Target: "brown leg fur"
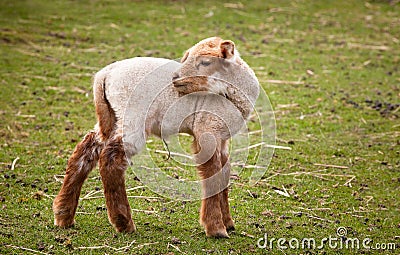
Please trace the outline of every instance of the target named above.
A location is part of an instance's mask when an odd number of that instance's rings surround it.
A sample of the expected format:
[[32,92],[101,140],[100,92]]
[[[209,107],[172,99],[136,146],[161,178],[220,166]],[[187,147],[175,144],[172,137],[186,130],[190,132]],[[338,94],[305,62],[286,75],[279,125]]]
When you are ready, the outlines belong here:
[[[200,223],[205,227],[205,231],[207,236],[218,237],[218,238],[222,237],[226,238],[229,237],[227,233],[226,228],[223,221],[223,217],[221,209],[221,201],[222,193],[220,193],[209,197],[202,199],[200,214]],[[216,173],[222,169],[221,160],[220,147],[218,146],[213,156],[205,163],[198,166],[198,170],[200,175],[203,180],[208,178],[212,176]],[[220,183],[212,183],[205,181],[203,184],[203,193],[207,194],[207,190],[213,190],[213,185],[220,185]],[[199,146],[195,140],[194,146],[196,153],[200,151]]]
[[[227,187],[221,193],[221,199],[220,201],[221,205],[221,210],[224,224],[227,230],[233,230],[235,229],[234,224],[234,222],[231,216],[229,207],[228,196],[229,188]],[[230,178],[230,170],[231,168],[229,160],[228,149],[228,141],[223,141],[221,147],[221,163],[223,168],[224,166],[227,170],[226,174],[223,178]]]
[[110,140],[110,141],[103,150],[100,156],[99,162],[100,168],[100,172],[102,179],[108,214],[109,221],[113,225],[117,232],[125,232],[130,233],[136,231],[136,228],[131,217],[131,211],[127,197],[125,187],[125,180],[124,175],[128,164],[123,146],[122,137],[117,137]]
[[55,225],[63,227],[68,227],[74,225],[74,218],[82,185],[85,180],[92,169],[96,166],[102,146],[97,140],[97,134],[94,132],[89,132],[84,138],[76,147],[68,162],[66,172],[61,190],[53,202],[53,210],[55,218]]
[[99,128],[99,134],[102,140],[105,141],[109,139],[112,135],[115,128],[116,118],[115,113],[110,105],[108,100],[107,100],[104,88],[105,82],[105,75],[100,77],[95,77],[94,84],[94,97],[96,112]]

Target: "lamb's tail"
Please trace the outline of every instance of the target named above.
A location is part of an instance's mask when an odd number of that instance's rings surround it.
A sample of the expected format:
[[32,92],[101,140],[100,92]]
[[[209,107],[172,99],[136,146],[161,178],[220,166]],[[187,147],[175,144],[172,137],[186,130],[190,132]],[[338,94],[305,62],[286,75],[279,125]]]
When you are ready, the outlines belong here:
[[102,141],[108,140],[112,134],[115,129],[116,122],[116,118],[115,113],[107,99],[105,90],[106,78],[107,72],[101,71],[95,75],[93,85],[94,100],[98,122],[99,132],[100,137]]

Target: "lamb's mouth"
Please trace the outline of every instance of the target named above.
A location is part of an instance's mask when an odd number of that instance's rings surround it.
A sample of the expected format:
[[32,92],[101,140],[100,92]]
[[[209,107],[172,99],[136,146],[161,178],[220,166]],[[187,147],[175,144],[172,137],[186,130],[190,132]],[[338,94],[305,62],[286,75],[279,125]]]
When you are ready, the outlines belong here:
[[173,79],[172,82],[174,87],[176,88],[180,88],[190,85],[190,84],[187,79],[183,78],[176,78],[178,79]]
[[173,82],[173,86],[177,88],[186,86],[189,84],[185,82],[179,82],[175,81],[177,82]]

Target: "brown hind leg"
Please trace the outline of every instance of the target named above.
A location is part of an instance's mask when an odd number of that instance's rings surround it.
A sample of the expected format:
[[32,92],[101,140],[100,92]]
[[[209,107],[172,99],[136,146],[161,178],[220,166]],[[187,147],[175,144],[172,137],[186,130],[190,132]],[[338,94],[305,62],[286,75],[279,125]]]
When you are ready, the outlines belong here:
[[80,143],[76,147],[68,162],[64,179],[61,190],[54,200],[53,203],[53,210],[55,219],[53,224],[63,227],[68,227],[74,225],[74,218],[82,185],[90,172],[96,165],[99,158],[99,155],[103,145],[98,141],[96,132],[93,131],[88,133]]
[[117,232],[128,232],[126,233],[134,232],[136,229],[131,217],[131,212],[125,188],[125,172],[128,166],[127,160],[123,146],[122,136],[117,136],[110,139],[108,143],[102,151],[99,161],[100,171],[102,179],[106,201],[108,216],[110,223],[113,225]]

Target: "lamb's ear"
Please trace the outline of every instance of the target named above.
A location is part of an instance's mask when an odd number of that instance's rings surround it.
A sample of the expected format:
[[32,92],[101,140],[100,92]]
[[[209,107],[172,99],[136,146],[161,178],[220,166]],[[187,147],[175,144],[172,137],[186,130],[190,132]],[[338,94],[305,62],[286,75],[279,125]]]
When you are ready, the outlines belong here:
[[187,50],[184,54],[182,58],[181,57],[181,62],[182,64],[185,60],[186,62],[187,57],[188,59],[189,54],[189,50]]
[[235,46],[235,45],[232,41],[228,40],[226,40],[221,42],[220,47],[223,58],[229,59],[234,56]]

